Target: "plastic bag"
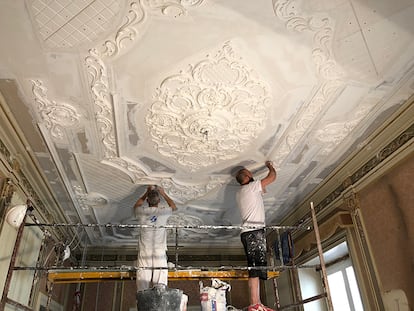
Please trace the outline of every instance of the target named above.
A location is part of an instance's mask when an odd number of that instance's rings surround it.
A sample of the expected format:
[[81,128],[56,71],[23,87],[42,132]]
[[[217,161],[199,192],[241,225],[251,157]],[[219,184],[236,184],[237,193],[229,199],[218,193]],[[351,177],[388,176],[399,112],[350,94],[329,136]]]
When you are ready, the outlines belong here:
[[200,287],[200,291],[201,311],[226,311],[226,293],[231,290],[230,284],[224,282],[218,279],[212,279],[212,284],[208,287],[203,287],[202,281],[199,282]]

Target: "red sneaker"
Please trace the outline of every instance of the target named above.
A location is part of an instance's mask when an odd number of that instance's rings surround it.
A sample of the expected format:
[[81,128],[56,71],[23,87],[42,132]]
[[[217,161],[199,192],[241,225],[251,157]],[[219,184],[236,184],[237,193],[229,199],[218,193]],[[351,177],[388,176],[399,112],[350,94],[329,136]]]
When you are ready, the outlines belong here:
[[254,305],[252,305],[248,307],[248,311],[276,311],[274,310],[269,308],[260,303]]
[[262,306],[263,310],[266,311],[275,311],[275,310],[263,305]]

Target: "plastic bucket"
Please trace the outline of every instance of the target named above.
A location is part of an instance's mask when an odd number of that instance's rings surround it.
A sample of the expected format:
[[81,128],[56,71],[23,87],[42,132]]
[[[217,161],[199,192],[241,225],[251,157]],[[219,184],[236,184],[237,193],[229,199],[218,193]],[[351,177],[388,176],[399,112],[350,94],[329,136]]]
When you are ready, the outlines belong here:
[[137,292],[137,305],[138,311],[180,311],[181,302],[183,291],[178,289],[171,289],[165,286],[155,286],[155,287],[141,291]]

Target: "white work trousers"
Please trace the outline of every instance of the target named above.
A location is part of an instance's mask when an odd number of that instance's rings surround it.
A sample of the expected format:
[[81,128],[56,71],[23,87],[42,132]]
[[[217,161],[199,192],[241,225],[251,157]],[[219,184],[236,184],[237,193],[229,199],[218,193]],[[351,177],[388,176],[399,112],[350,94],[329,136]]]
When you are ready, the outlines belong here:
[[[167,258],[165,249],[149,247],[141,249],[138,253],[138,258],[137,262],[138,266],[136,281],[137,287],[137,291],[145,290],[157,284],[162,284],[167,285],[168,279]],[[156,268],[164,267],[166,269],[156,269]]]

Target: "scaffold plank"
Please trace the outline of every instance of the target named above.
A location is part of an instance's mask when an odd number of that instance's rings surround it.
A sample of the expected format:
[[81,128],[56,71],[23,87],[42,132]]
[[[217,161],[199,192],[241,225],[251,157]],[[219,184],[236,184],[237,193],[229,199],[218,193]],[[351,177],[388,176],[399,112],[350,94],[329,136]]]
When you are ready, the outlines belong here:
[[[136,271],[130,271],[73,271],[67,270],[57,271],[48,271],[48,281],[55,283],[84,283],[108,281],[135,280],[136,276]],[[216,271],[186,270],[168,271],[168,278],[170,281],[187,280],[195,280],[217,278],[231,280],[231,279],[244,280],[248,280],[248,271],[238,270]],[[279,276],[279,271],[268,271],[268,278],[274,278]]]

